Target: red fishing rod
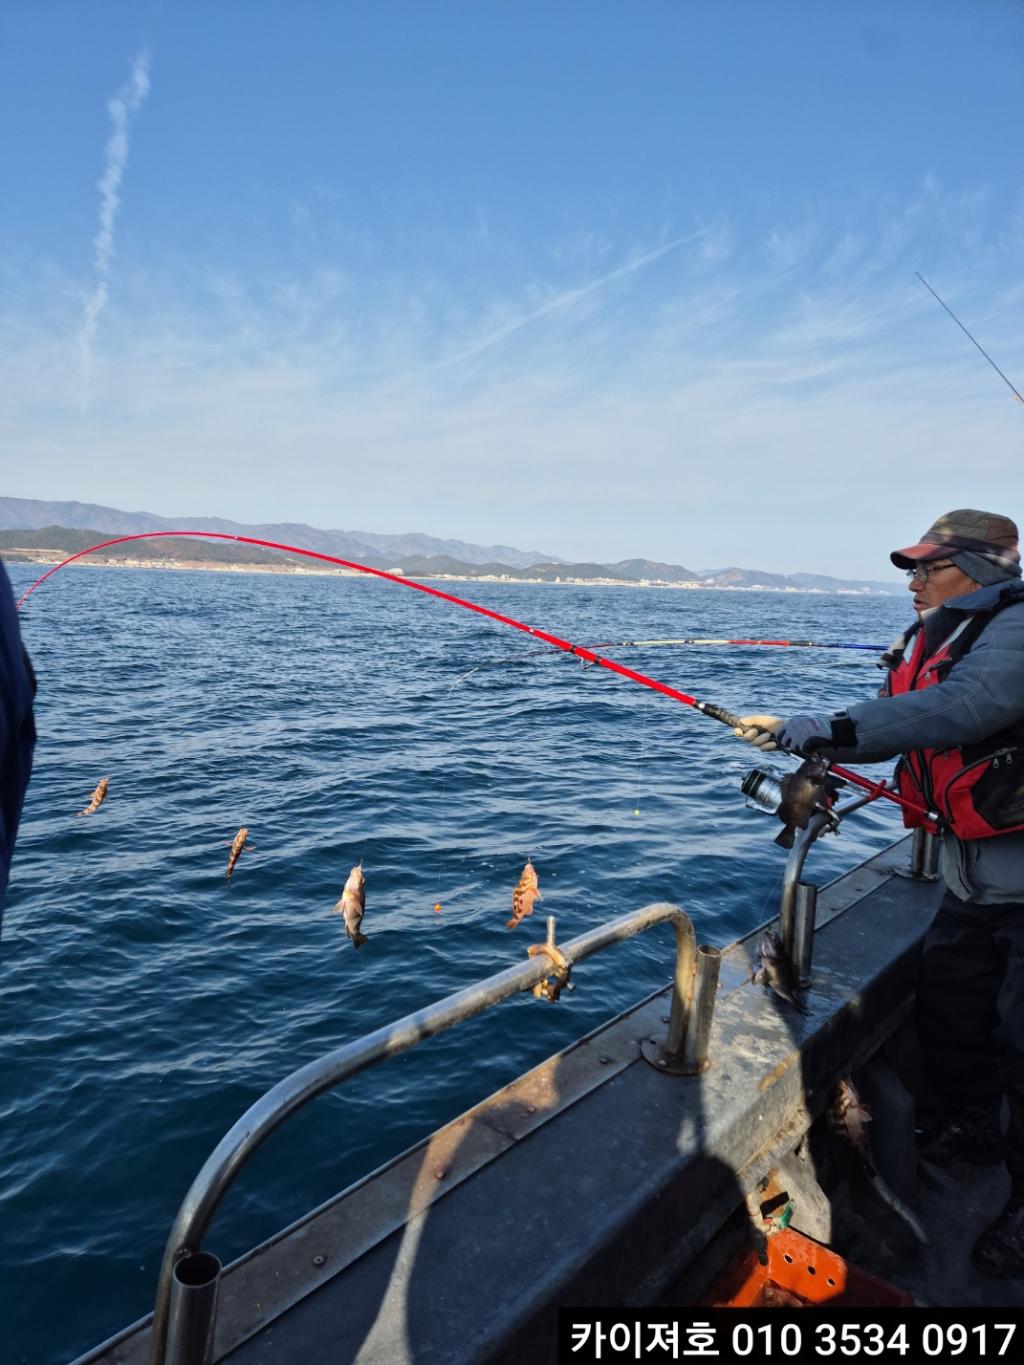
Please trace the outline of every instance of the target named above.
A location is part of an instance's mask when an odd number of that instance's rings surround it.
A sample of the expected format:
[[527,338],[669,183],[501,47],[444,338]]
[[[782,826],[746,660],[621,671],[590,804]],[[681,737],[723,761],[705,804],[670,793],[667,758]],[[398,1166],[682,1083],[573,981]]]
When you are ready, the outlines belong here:
[[[113,538],[84,549],[64,559],[31,584],[17,601],[19,609],[36,588],[65,566],[89,554],[116,545],[151,538],[183,537],[218,539],[291,553],[370,575],[432,596],[469,610],[522,632],[591,664],[598,665],[632,681],[656,691],[734,729],[742,728],[741,717],[713,703],[703,701],[597,653],[585,646],[577,645],[506,615],[415,580],[325,553],[260,538],[219,532],[166,530],[132,534]],[[833,764],[830,769],[839,777],[877,796],[883,797],[920,815],[929,816],[925,808],[889,789],[884,783],[872,781],[853,771]]]

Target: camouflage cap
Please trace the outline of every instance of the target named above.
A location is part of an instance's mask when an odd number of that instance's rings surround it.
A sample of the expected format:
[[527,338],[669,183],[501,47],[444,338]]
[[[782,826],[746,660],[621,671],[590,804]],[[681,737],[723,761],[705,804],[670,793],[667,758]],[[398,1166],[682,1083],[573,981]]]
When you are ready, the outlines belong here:
[[920,543],[891,552],[890,559],[899,568],[909,568],[919,561],[941,558],[957,551],[972,551],[1019,564],[1018,527],[1009,517],[974,509],[958,509],[940,517],[922,536]]

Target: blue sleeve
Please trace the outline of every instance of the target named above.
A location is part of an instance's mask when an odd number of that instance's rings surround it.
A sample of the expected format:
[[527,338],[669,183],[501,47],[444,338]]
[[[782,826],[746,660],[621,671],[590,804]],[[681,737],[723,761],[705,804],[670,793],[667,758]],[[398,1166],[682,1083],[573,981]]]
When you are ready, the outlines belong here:
[[838,760],[881,761],[913,749],[954,747],[978,742],[1024,720],[1024,604],[1003,609],[983,631],[968,653],[954,665],[940,684],[896,696],[856,704],[845,712],[853,726],[855,744],[826,750],[826,754]]

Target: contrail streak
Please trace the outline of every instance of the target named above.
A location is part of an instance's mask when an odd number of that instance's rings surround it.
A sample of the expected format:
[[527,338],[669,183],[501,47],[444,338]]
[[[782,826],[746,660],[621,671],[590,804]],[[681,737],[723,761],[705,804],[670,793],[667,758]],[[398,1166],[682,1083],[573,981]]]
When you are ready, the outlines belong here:
[[706,236],[710,229],[702,229],[692,234],[676,239],[643,254],[589,283],[563,292],[543,305],[504,324],[460,352],[441,361],[433,369],[440,369],[470,359],[504,340],[519,330],[551,314],[569,309],[583,299],[592,295],[610,283],[644,268],[669,252]]
[[140,108],[150,88],[148,51],[143,50],[133,59],[130,77],[107,105],[113,127],[104,151],[104,169],[96,185],[100,193],[99,226],[93,242],[96,283],[86,304],[78,341],[82,410],[87,409],[90,393],[92,350],[99,317],[105,307],[109,293],[108,284],[114,252],[114,228],[120,204],[120,188],[129,151],[128,133],[130,121]]

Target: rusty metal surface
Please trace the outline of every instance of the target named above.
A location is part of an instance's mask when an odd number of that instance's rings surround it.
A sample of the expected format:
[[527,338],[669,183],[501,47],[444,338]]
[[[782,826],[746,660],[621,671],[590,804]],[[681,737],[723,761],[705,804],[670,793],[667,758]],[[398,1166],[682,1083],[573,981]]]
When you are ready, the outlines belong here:
[[[499,1092],[407,1153],[228,1268],[223,1279],[217,1355],[241,1364],[329,1359],[381,1362],[548,1358],[553,1335],[551,1304],[640,1301],[683,1267],[822,1109],[837,1073],[882,1038],[907,1007],[915,948],[937,902],[937,889],[893,877],[908,856],[908,839],[821,890],[814,971],[804,1019],[748,983],[756,931],[723,953],[710,1068],[702,1078],[670,1079],[637,1061],[640,1040],[663,1032],[669,992],[660,992]],[[141,1324],[115,1346],[82,1361],[133,1363],[144,1358],[146,1331]]]

